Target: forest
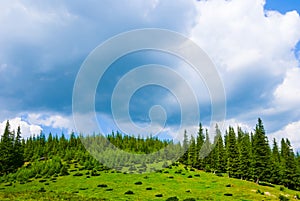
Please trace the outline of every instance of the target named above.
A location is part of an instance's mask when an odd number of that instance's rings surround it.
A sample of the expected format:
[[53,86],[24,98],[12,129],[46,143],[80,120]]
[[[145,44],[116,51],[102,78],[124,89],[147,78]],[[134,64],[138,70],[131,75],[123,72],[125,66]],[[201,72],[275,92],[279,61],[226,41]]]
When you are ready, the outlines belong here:
[[[37,136],[32,136],[27,139],[22,138],[20,126],[16,131],[11,130],[9,120],[6,124],[5,130],[1,137],[0,148],[0,182],[11,182],[15,181],[26,182],[33,178],[49,178],[53,176],[62,176],[71,174],[70,164],[76,163],[75,167],[81,170],[88,170],[92,176],[99,174],[99,171],[114,169],[120,171],[131,173],[135,172],[158,171],[175,163],[179,163],[188,167],[216,174],[226,173],[228,177],[251,181],[257,183],[266,182],[272,184],[278,184],[294,190],[300,190],[300,153],[295,153],[289,140],[284,138],[278,143],[274,138],[270,143],[266,134],[262,120],[259,118],[253,133],[247,133],[238,127],[236,132],[233,127],[229,127],[223,135],[216,124],[216,134],[214,139],[209,139],[208,130],[199,125],[198,133],[192,134],[184,133],[184,138],[182,142],[174,142],[170,140],[161,140],[157,137],[137,138],[119,133],[113,133],[106,135],[76,136],[73,132],[67,138],[63,133],[59,136],[49,133],[46,138],[44,132]],[[123,152],[113,155],[107,144],[112,144]],[[101,153],[99,158],[94,157],[93,150]],[[149,157],[142,157],[146,154],[154,155]],[[129,153],[135,153],[135,155],[125,155]],[[107,163],[102,163],[102,158]],[[170,159],[176,157],[176,161]]]

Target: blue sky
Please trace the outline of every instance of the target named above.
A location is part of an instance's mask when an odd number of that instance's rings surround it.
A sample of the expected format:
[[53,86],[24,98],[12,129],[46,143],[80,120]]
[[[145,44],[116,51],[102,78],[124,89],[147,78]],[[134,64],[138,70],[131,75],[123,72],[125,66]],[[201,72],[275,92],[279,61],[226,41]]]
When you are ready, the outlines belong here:
[[[51,1],[41,3],[3,0],[0,7],[0,132],[6,120],[10,119],[13,125],[21,124],[24,136],[42,131],[55,133],[70,132],[75,129],[72,117],[72,91],[76,76],[83,62],[93,49],[106,40],[125,31],[146,28],[161,28],[179,32],[197,43],[213,61],[223,81],[227,100],[227,113],[225,125],[242,126],[244,130],[252,131],[259,116],[263,119],[268,135],[272,138],[289,137],[296,149],[300,149],[300,82],[299,53],[300,47],[300,4],[298,0],[281,1],[277,0],[243,0],[175,1],[148,0],[143,2],[131,0],[114,2],[110,1]],[[201,121],[208,127],[211,113],[210,101],[206,99],[209,95],[204,86],[195,86],[196,81],[191,72],[185,70],[184,64],[177,58],[154,51],[145,51],[124,56],[114,63],[99,83],[96,96],[96,106],[98,120],[105,132],[118,129],[114,124],[111,114],[110,102],[112,91],[119,79],[129,71],[141,65],[156,63],[178,69],[201,95],[200,107]],[[168,90],[155,86],[146,86],[133,94],[130,104],[130,115],[135,123],[145,126],[150,122],[149,109],[154,105],[162,105],[168,116],[165,128],[170,132],[177,132],[180,122],[180,105]],[[198,125],[186,125],[192,134]],[[87,128],[92,132],[98,128]]]

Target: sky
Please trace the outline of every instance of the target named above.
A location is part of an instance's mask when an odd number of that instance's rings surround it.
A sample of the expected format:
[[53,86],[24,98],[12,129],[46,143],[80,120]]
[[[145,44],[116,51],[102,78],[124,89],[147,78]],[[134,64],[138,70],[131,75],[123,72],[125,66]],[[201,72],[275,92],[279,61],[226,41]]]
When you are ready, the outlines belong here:
[[[20,124],[24,138],[37,133],[69,133],[76,130],[72,114],[72,95],[76,77],[84,61],[95,48],[115,35],[131,30],[149,28],[160,28],[177,32],[194,41],[210,58],[215,65],[224,86],[226,98],[226,117],[224,125],[240,126],[247,131],[253,131],[258,117],[262,118],[269,139],[289,138],[296,150],[300,150],[300,16],[300,0],[209,0],[205,1],[179,0],[175,2],[170,0],[148,0],[143,2],[135,0],[107,1],[48,1],[41,2],[31,1],[3,0],[0,6],[0,132],[3,132],[6,120],[10,120],[13,130]],[[209,125],[212,112],[209,97],[209,93],[202,82],[189,71],[186,63],[171,55],[160,52],[147,50],[126,55],[113,63],[100,81],[95,96],[96,115],[104,133],[118,130],[112,115],[111,100],[114,88],[124,75],[139,66],[155,63],[173,68],[186,80],[198,95],[201,120],[205,126]],[[158,116],[168,116],[163,130],[171,133],[180,132],[180,104],[175,95],[181,96],[185,104],[189,105],[190,97],[185,95],[186,90],[180,85],[177,90],[179,94],[172,94],[169,90],[155,85],[151,85],[139,89],[131,97],[128,110],[132,120],[142,127],[147,127],[151,121],[151,106],[160,105],[164,110],[165,114],[153,112]],[[87,132],[97,132],[97,128],[90,126],[89,122],[83,121]],[[197,125],[183,125],[191,133],[196,132]],[[155,125],[149,133],[160,129],[161,125]],[[128,122],[121,122],[126,126]]]

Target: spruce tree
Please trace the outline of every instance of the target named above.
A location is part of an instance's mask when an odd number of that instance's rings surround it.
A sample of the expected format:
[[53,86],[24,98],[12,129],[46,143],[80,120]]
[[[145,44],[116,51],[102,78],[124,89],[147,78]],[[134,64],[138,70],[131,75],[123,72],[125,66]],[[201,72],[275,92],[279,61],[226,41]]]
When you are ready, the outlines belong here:
[[287,138],[286,140],[282,139],[281,144],[281,156],[282,172],[282,181],[285,186],[292,189],[296,189],[298,185],[299,186],[300,186],[298,182],[299,175],[297,173],[297,168],[294,153],[289,140]]
[[225,172],[226,168],[225,155],[225,151],[222,136],[221,132],[217,124],[216,125],[216,134],[214,140],[214,147],[211,153],[212,159],[212,168],[214,171]]
[[10,129],[10,124],[7,120],[4,132],[1,138],[0,148],[1,158],[0,156],[0,161],[1,173],[8,173],[14,171],[14,155],[15,157],[14,148],[14,132],[11,132]]
[[278,146],[275,137],[273,140],[272,156],[271,159],[272,166],[271,167],[271,175],[270,182],[275,184],[279,184],[280,182],[281,175],[280,172],[281,172],[280,167],[280,155]]
[[196,145],[197,149],[196,150],[197,154],[197,158],[198,158],[196,163],[196,167],[199,169],[204,169],[204,163],[203,159],[204,157],[205,156],[201,155],[201,150],[204,143],[205,137],[204,133],[203,132],[203,128],[201,122],[199,125],[199,129],[197,135],[196,141]]
[[253,169],[254,177],[257,184],[261,180],[268,180],[270,177],[270,163],[271,153],[267,137],[266,138],[264,127],[261,119],[259,117],[258,122],[256,126],[255,133],[253,137]]
[[24,149],[22,144],[21,131],[20,126],[18,126],[17,133],[14,144],[14,154],[15,152],[14,160],[14,164],[15,168],[18,168],[22,166],[24,162]]
[[227,146],[227,151],[226,149],[227,157],[227,172],[229,177],[233,177],[236,178],[238,177],[238,173],[239,157],[237,144],[236,140],[236,136],[233,128],[231,127],[229,127],[228,137]]
[[238,173],[241,179],[244,179],[249,180],[251,177],[251,168],[250,170],[251,164],[251,146],[250,137],[248,133],[244,133],[240,130],[240,140],[239,159],[239,169]]

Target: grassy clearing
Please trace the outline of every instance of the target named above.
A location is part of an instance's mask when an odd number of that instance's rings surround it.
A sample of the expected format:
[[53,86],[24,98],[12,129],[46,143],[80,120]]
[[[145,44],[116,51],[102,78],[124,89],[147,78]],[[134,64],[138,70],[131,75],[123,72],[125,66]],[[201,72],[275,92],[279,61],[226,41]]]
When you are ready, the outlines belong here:
[[[161,173],[130,174],[118,173],[115,171],[105,171],[101,172],[100,176],[95,176],[87,175],[87,170],[73,172],[68,176],[53,178],[39,178],[23,184],[19,182],[11,183],[0,183],[0,200],[62,200],[66,199],[71,200],[166,200],[172,197],[176,197],[180,200],[191,198],[199,200],[279,200],[279,195],[285,195],[291,200],[297,200],[293,198],[298,192],[286,189],[280,189],[280,186],[271,187],[258,185],[252,182],[245,181],[224,177],[217,176],[213,174],[200,171],[190,171],[186,170],[181,166],[167,169]],[[82,173],[82,176],[72,176],[77,173]],[[178,173],[179,169],[183,172]]]

